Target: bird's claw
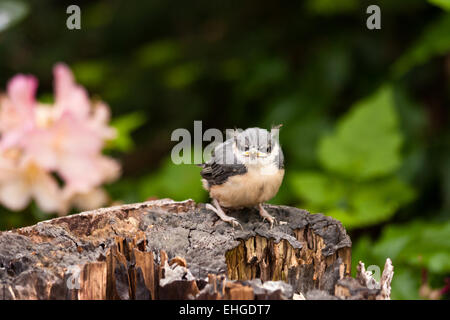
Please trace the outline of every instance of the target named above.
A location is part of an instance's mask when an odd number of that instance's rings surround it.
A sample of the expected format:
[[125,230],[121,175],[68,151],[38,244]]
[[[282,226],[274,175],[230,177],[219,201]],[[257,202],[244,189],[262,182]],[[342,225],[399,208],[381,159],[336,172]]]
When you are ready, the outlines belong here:
[[274,224],[276,225],[277,223],[277,221],[275,217],[268,217],[264,216],[263,218],[263,222],[265,222],[267,220],[270,224],[270,229],[272,229]]
[[231,224],[233,228],[236,227],[240,227],[242,231],[244,230],[242,226],[237,220],[237,219],[230,217],[230,220],[228,221],[227,222]]
[[233,228],[234,229],[236,227],[240,227],[242,231],[244,230],[242,226],[238,221],[236,218],[227,216],[226,218],[221,218],[221,220],[230,224]]
[[277,224],[277,222],[276,218],[270,215],[264,208],[260,203],[258,206],[260,216],[263,218],[263,222],[267,220],[270,224],[270,229],[272,229],[274,224]]
[[270,222],[270,229],[272,229],[274,225],[278,224],[277,223],[277,221],[274,217],[273,221]]
[[220,214],[220,212],[214,206],[210,204],[206,204],[206,208],[211,210],[217,214],[221,220],[225,222],[230,223],[233,228],[236,227],[240,227],[242,231],[243,230],[244,230],[242,226],[238,221],[236,218]]

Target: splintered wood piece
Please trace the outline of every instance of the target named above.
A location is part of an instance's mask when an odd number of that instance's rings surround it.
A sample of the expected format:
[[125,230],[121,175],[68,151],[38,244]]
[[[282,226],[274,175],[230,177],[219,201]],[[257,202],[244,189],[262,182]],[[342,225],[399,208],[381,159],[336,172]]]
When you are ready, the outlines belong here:
[[107,266],[106,262],[102,261],[100,262],[96,262],[85,264],[83,269],[80,275],[80,289],[78,295],[78,299],[83,300],[102,300],[106,299],[107,270]]
[[366,271],[364,263],[358,262],[356,279],[347,277],[338,281],[335,286],[335,295],[340,298],[344,298],[374,300],[386,300],[390,299],[390,287],[393,275],[393,268],[391,260],[387,258],[379,284],[372,276],[372,272]]
[[148,290],[150,294],[149,298],[153,300],[156,299],[157,285],[155,282],[155,268],[153,252],[143,252],[137,249],[138,248],[133,248],[133,254],[135,258],[135,269],[140,271],[143,277],[145,286]]

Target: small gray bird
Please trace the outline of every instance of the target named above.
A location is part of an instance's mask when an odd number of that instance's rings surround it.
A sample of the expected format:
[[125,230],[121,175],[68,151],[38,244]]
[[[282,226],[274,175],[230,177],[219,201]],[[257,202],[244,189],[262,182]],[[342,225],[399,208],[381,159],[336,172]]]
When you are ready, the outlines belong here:
[[278,126],[269,131],[259,128],[250,128],[235,135],[215,148],[211,159],[202,165],[203,168],[201,172],[203,187],[208,191],[214,206],[207,204],[207,208],[213,211],[224,221],[229,223],[233,226],[242,226],[236,219],[225,214],[222,207],[257,207],[261,216],[270,223],[271,228],[276,221],[263,207],[262,203],[274,197],[277,193],[284,177],[284,157],[278,139]]

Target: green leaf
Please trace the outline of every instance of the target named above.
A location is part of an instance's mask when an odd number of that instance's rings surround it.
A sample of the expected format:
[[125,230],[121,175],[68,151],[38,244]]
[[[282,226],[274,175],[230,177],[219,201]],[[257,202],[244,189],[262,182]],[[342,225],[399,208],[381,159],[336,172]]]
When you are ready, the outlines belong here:
[[374,254],[380,257],[390,257],[394,263],[400,263],[415,267],[424,267],[434,273],[446,273],[450,272],[450,221],[439,223],[435,222],[415,221],[411,223],[400,225],[390,225],[384,231],[379,241],[374,247]]
[[346,201],[349,205],[349,209],[345,210],[331,207],[323,210],[325,213],[342,222],[348,229],[364,227],[377,224],[381,222],[389,220],[401,206],[411,201],[414,197],[414,192],[410,187],[396,178],[366,184],[362,184],[354,188]]
[[145,123],[146,119],[145,115],[140,112],[134,112],[114,119],[111,123],[111,126],[117,130],[117,136],[114,140],[107,142],[107,149],[116,149],[123,152],[131,150],[134,146],[134,143],[131,134],[133,131]]
[[346,228],[350,229],[358,227],[370,226],[390,219],[401,206],[413,200],[415,194],[412,188],[400,180],[395,177],[368,182],[356,182],[334,178],[320,173],[310,172],[294,172],[290,174],[288,179],[296,196],[305,202],[303,207],[313,212],[322,212],[342,222]]
[[308,204],[308,209],[315,212],[339,206],[339,203],[345,201],[346,193],[346,189],[345,185],[339,181],[334,180],[324,174],[313,172],[294,172],[290,174],[288,179],[295,193]]
[[0,4],[0,32],[3,31],[17,23],[21,20],[28,14],[29,10],[28,5],[21,1],[2,1]]
[[97,86],[103,82],[106,78],[106,75],[108,71],[108,65],[103,61],[85,61],[74,64],[72,68],[74,73],[77,80],[84,85],[89,86]]
[[446,13],[434,21],[429,25],[418,39],[397,61],[393,66],[393,75],[397,77],[401,76],[413,68],[417,66],[425,63],[432,58],[436,56],[442,56],[450,52],[450,13]]
[[207,199],[207,195],[202,186],[200,172],[201,168],[192,164],[185,164],[175,165],[169,157],[163,164],[157,173],[148,176],[143,179],[139,187],[139,191],[142,199],[144,200],[150,197],[169,198],[180,201],[190,198],[198,202],[202,202]]
[[395,177],[379,181],[375,181],[355,189],[350,199],[349,200],[351,208],[353,209],[357,219],[352,219],[348,227],[355,226],[359,227],[372,225],[382,221],[386,221],[403,205],[412,201],[415,196],[414,190],[409,186]]
[[402,143],[402,136],[399,130],[397,115],[393,103],[393,95],[391,87],[385,86],[373,95],[357,103],[348,114],[341,118],[337,125],[336,131],[332,135],[326,136],[319,142],[318,156],[321,163],[328,170],[356,180],[365,180],[388,175],[394,172],[401,164],[400,148]]
[[428,0],[428,2],[429,2],[437,6],[438,6],[447,11],[450,11],[450,0]]

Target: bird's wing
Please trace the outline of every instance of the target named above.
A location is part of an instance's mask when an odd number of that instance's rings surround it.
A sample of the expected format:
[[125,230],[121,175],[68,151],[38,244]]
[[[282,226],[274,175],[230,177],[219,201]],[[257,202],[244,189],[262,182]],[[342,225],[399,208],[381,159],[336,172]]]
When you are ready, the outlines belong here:
[[209,185],[217,185],[222,184],[230,177],[235,175],[244,174],[248,171],[244,164],[239,162],[235,155],[233,151],[233,144],[231,139],[230,139],[216,147],[212,155],[212,157],[207,163],[203,164],[203,168],[200,173],[203,178],[208,181]]

